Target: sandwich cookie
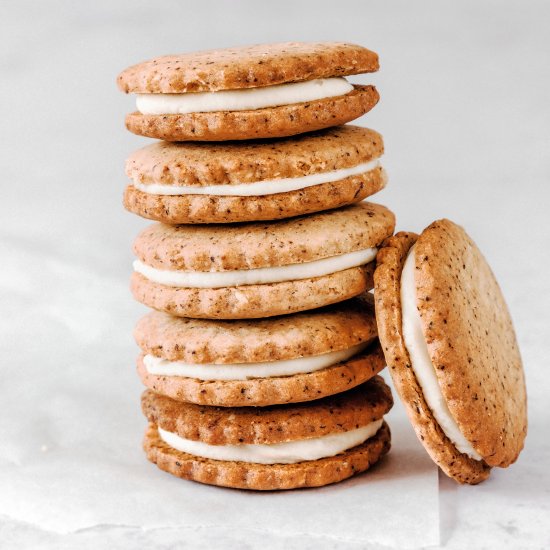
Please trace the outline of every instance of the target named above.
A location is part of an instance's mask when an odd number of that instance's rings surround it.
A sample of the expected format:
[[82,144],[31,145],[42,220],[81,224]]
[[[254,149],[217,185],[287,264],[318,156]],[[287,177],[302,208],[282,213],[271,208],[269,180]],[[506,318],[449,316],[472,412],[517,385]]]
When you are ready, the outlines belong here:
[[122,92],[137,94],[137,111],[126,116],[126,127],[135,134],[171,141],[218,141],[283,137],[343,124],[365,114],[377,103],[380,96],[373,85],[351,85],[344,76],[377,71],[379,67],[377,54],[361,46],[339,42],[317,43],[290,42],[205,51],[160,57],[129,67],[118,76],[117,83]]
[[173,226],[154,224],[141,232],[134,244],[135,260],[131,288],[135,298],[149,307],[181,317],[231,319],[268,317],[317,308],[354,297],[371,288],[377,246],[394,231],[394,215],[384,206],[364,202],[344,208],[281,221],[230,225],[187,225]]
[[127,209],[143,217],[170,224],[241,222],[280,219],[334,208],[358,202],[383,188],[386,183],[386,175],[378,160],[384,151],[382,137],[376,131],[356,126],[341,126],[284,140],[222,143],[180,143],[158,142],[137,151],[127,159],[126,172],[131,181],[124,194],[124,204]]
[[138,360],[138,373],[144,385],[156,392],[181,401],[225,407],[262,406],[309,401],[348,390],[368,380],[385,367],[385,361],[376,337],[377,333],[373,307],[366,296],[305,313],[259,320],[230,321],[176,318],[161,312],[153,311],[140,320],[133,333],[142,352]]
[[478,248],[461,227],[448,220],[433,222],[420,236],[409,233],[400,233],[388,240],[378,253],[375,286],[376,312],[380,339],[395,386],[406,408],[417,435],[433,459],[446,474],[461,483],[475,484],[487,478],[492,466],[507,467],[516,460],[523,446],[527,428],[526,393],[522,363],[510,315],[498,284],[490,268]]
[[161,469],[181,478],[208,484],[242,489],[271,490],[321,486],[340,481],[366,470],[390,449],[390,431],[383,418],[393,404],[390,389],[377,375],[371,380],[347,392],[309,403],[258,408],[247,407],[235,408],[209,407],[179,402],[146,389],[142,397],[142,409],[149,422],[144,441],[144,448],[148,459]]

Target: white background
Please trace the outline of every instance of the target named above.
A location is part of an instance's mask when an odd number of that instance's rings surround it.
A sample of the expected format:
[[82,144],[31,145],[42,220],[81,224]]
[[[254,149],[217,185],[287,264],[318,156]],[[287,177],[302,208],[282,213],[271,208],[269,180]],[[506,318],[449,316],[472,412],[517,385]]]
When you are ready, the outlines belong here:
[[[16,439],[27,430],[48,431],[47,416],[40,427],[25,420],[52,402],[70,427],[71,405],[63,401],[63,385],[83,356],[95,367],[81,380],[89,395],[113,392],[112,382],[128,384],[129,403],[136,407],[139,387],[131,366],[135,352],[131,338],[133,324],[143,310],[137,304],[116,308],[131,301],[126,286],[131,258],[130,243],[144,222],[121,209],[125,155],[147,142],[123,130],[124,114],[133,109],[133,101],[116,90],[115,76],[128,65],[162,54],[251,43],[293,40],[339,40],[360,43],[380,53],[381,73],[354,78],[354,82],[375,82],[383,99],[361,122],[384,134],[389,187],[375,198],[396,211],[399,229],[419,231],[436,218],[447,217],[463,225],[483,250],[500,281],[514,319],[524,359],[529,393],[530,429],[526,448],[517,464],[478,487],[459,487],[444,478],[440,480],[441,541],[446,547],[541,548],[550,546],[548,521],[550,508],[548,421],[549,308],[550,228],[548,213],[550,194],[550,3],[541,1],[276,1],[71,1],[2,1],[0,16],[0,165],[2,170],[0,204],[0,321],[2,410],[0,418],[0,456],[17,461]],[[153,535],[130,529],[88,531],[63,538],[5,518],[0,519],[0,540],[18,542],[19,547],[76,547],[110,539],[168,548],[179,539],[176,531]],[[35,369],[51,370],[51,385],[33,384]],[[226,541],[236,547],[255,546],[263,537]],[[97,415],[93,401],[81,400],[92,422]],[[203,532],[203,545],[215,546],[221,542]],[[117,403],[113,403],[110,417],[117,423]],[[110,301],[96,299],[105,289]],[[114,333],[127,335],[127,339],[109,337]],[[307,538],[294,544],[308,546]]]

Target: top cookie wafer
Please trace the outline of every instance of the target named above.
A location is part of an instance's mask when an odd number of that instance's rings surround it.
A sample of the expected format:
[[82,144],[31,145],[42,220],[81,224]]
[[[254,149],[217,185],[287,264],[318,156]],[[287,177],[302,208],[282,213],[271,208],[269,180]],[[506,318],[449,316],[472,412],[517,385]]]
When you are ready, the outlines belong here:
[[339,42],[319,43],[288,42],[222,49],[163,56],[131,66],[122,72],[116,79],[120,90],[126,93],[151,93],[174,94],[194,92],[212,92],[237,89],[254,88],[301,81],[338,76],[344,76],[377,71],[379,67],[377,54],[361,46]]
[[450,476],[463,483],[477,483],[487,477],[491,466],[506,467],[516,460],[523,446],[527,428],[526,394],[522,363],[510,315],[498,284],[488,264],[475,244],[461,227],[448,220],[440,220],[433,223],[420,235],[401,233],[387,240],[378,255],[375,276],[376,312],[380,338],[391,374],[418,436],[436,463]]
[[345,81],[344,76],[376,71],[378,67],[378,58],[375,53],[360,46],[343,43],[306,43],[292,42],[213,50],[160,57],[132,66],[118,76],[118,86],[123,92],[142,94],[138,98],[138,112],[128,115],[126,123],[129,130],[138,134],[173,141],[218,141],[272,137],[282,137],[342,124],[360,116],[372,108],[378,100],[378,94],[373,86],[353,86]]

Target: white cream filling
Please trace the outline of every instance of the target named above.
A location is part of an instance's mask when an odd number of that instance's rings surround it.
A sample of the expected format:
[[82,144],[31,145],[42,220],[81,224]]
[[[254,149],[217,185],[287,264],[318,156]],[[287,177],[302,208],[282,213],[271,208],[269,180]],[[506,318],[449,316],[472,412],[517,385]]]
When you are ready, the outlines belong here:
[[144,356],[143,362],[148,373],[155,375],[180,376],[203,380],[241,380],[287,376],[314,372],[347,360],[365,349],[369,342],[365,342],[347,349],[314,356],[267,362],[231,364],[192,364],[181,361],[171,361],[148,354]]
[[210,459],[228,461],[238,461],[263,464],[288,464],[334,456],[351,448],[361,444],[376,434],[382,425],[383,419],[379,419],[363,427],[345,432],[320,437],[274,444],[209,445],[203,442],[186,439],[158,427],[159,437],[171,447],[185,453]]
[[423,393],[425,399],[436,420],[445,434],[460,452],[476,460],[482,459],[462,433],[448,407],[438,382],[435,368],[431,360],[422,329],[421,318],[416,304],[415,265],[415,246],[413,246],[408,255],[401,276],[401,290],[402,328],[405,345],[410,357],[411,365]]
[[376,247],[300,264],[242,270],[210,272],[164,270],[155,268],[135,259],[133,263],[134,270],[153,282],[174,287],[203,288],[216,288],[258,284],[264,284],[318,277],[366,264],[374,260],[377,252]]
[[371,161],[359,164],[353,167],[340,169],[292,178],[283,178],[246,183],[230,184],[221,184],[201,186],[178,186],[155,183],[143,184],[138,181],[133,181],[134,187],[145,193],[156,195],[168,195],[172,196],[189,195],[240,196],[262,196],[293,191],[325,183],[337,181],[348,177],[366,173],[380,166],[379,158]]
[[353,86],[344,78],[335,78],[319,79],[255,88],[228,90],[213,92],[199,92],[176,94],[137,94],[136,101],[137,110],[143,114],[159,115],[164,114],[181,114],[205,112],[254,110],[269,107],[299,103],[343,95],[353,90]]

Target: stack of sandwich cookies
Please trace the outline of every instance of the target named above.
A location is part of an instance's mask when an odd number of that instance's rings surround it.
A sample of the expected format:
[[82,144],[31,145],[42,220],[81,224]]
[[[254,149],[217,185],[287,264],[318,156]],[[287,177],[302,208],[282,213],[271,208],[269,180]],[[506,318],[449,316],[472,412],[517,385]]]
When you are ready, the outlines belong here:
[[131,288],[135,298],[152,309],[136,326],[135,337],[142,352],[138,360],[138,374],[147,388],[142,397],[143,410],[150,423],[143,442],[148,458],[162,469],[182,478],[223,486],[263,490],[318,486],[340,481],[369,468],[390,449],[390,432],[382,417],[393,406],[390,390],[377,375],[385,366],[370,296],[378,247],[394,233],[395,217],[387,208],[363,200],[386,186],[386,175],[380,164],[384,144],[378,132],[355,126],[339,126],[368,112],[379,99],[374,86],[353,86],[343,77],[378,70],[378,55],[362,47],[343,43],[288,43],[162,57],[131,67],[118,76],[119,88],[137,95],[138,111],[125,119],[128,129],[137,134],[164,139],[130,155],[125,170],[131,181],[124,193],[124,205],[129,211],[157,222],[143,230],[134,243],[135,260]]
[[448,220],[440,220],[430,225],[420,236],[410,233],[399,233],[387,241],[379,253],[375,279],[376,314],[380,338],[395,386],[404,404],[417,435],[433,459],[447,475],[462,483],[476,484],[487,478],[491,467],[507,467],[516,460],[523,446],[527,428],[526,392],[522,363],[510,315],[496,279],[478,248],[461,227]]
[[377,248],[383,240],[393,234],[395,221],[393,214],[383,206],[362,202],[343,208],[280,221],[229,225],[184,225],[174,226],[155,224],[143,230],[134,243],[135,260],[131,288],[136,299],[148,306],[178,316],[200,318],[227,319],[260,318],[313,309],[351,298],[371,289]]
[[303,404],[257,408],[247,407],[223,409],[179,402],[148,390],[142,395],[142,409],[150,424],[145,436],[144,447],[148,458],[160,468],[176,476],[209,484],[245,489],[266,490],[321,486],[340,481],[366,470],[388,451],[390,446],[389,429],[383,418],[393,404],[390,389],[378,375],[370,381],[342,394]]
[[344,76],[378,71],[378,55],[358,45],[342,43],[280,43],[159,57],[126,69],[118,77],[119,88],[124,92],[137,94],[137,112],[127,115],[126,124],[131,133],[171,141],[219,141],[285,137],[343,124],[359,117],[367,112],[377,103],[379,96],[374,86],[351,85]]
[[373,308],[365,296],[332,306],[302,313],[259,320],[224,321],[178,318],[159,312],[151,312],[137,324],[135,338],[142,352],[138,360],[138,373],[144,385],[156,392],[180,401],[223,407],[262,406],[309,401],[348,390],[368,380],[386,366],[378,341]]
[[375,131],[352,125],[332,128],[283,140],[266,140],[250,142],[212,143],[183,142],[177,143],[157,142],[133,153],[127,160],[126,171],[131,182],[125,190],[124,203],[127,209],[143,217],[170,224],[245,222],[286,218],[339,207],[358,202],[382,189],[386,183],[386,175],[379,163],[383,148],[382,137]]

